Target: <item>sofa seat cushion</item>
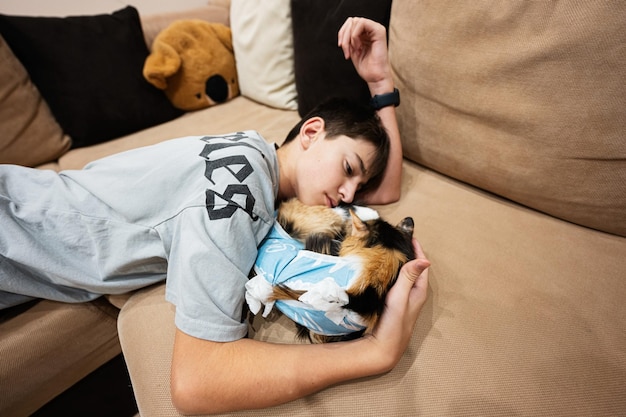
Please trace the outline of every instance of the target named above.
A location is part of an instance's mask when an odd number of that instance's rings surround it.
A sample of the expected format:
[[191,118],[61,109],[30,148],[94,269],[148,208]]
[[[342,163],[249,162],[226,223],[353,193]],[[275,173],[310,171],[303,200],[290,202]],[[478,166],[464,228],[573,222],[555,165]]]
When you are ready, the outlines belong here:
[[76,148],[108,140],[167,121],[179,116],[183,112],[174,108],[162,92],[149,84],[142,76],[143,63],[148,54],[137,10],[129,6],[114,13],[90,16],[73,16],[62,18],[0,15],[0,32],[29,73],[61,127],[72,139],[72,146]]
[[[622,390],[626,383],[626,334],[622,328],[626,318],[626,284],[622,278],[626,267],[626,240],[547,216],[405,161],[402,202],[378,208],[382,216],[394,222],[411,215],[415,220],[415,233],[431,262],[429,298],[418,320],[411,343],[397,367],[387,374],[339,385],[281,406],[257,411],[223,414],[229,416],[356,416],[470,415],[479,416],[527,415],[623,415],[626,408]],[[174,307],[164,300],[164,285],[137,292],[122,308],[119,321],[120,338],[141,414],[178,416],[170,401],[169,382],[174,329]],[[275,343],[295,343],[295,326],[283,317],[266,321],[254,319],[250,337]]]
[[626,119],[626,30],[626,2],[579,2],[566,4],[551,2],[416,2],[398,0],[392,4],[390,47],[392,66],[403,99],[398,114],[405,155],[420,164],[562,219],[610,233],[626,236]]

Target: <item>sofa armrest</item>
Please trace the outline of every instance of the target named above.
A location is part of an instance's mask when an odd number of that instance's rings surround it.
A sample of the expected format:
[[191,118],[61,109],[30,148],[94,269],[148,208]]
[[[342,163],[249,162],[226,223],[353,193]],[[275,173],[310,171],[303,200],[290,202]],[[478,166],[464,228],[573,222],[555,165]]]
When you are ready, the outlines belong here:
[[120,353],[121,349],[116,331],[117,309],[104,299],[100,299],[88,303],[70,304],[44,300],[16,307],[10,311],[5,311],[0,318],[0,355],[3,359],[0,365],[0,415],[22,416],[29,415],[59,394]]

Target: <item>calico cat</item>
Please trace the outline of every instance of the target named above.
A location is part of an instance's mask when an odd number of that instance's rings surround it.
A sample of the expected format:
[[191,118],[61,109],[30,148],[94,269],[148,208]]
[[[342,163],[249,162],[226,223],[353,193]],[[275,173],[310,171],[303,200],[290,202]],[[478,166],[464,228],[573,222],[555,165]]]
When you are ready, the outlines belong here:
[[[278,210],[277,221],[290,236],[303,242],[307,250],[341,257],[354,256],[360,258],[363,266],[360,274],[347,290],[349,301],[344,308],[354,311],[363,319],[366,329],[344,336],[324,336],[299,325],[299,337],[309,338],[313,342],[321,343],[352,339],[372,330],[383,310],[387,293],[396,280],[401,267],[408,261],[415,258],[412,242],[414,223],[412,217],[406,217],[395,227],[378,217],[378,213],[365,207],[353,206],[330,208],[322,206],[306,206],[294,198],[281,204]],[[272,300],[296,300],[304,293],[279,285],[274,288]]]

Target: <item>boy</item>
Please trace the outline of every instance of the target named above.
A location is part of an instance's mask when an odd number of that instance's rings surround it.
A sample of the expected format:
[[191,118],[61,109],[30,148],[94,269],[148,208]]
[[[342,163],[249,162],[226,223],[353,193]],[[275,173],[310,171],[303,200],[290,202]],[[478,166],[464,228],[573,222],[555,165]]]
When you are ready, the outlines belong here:
[[[0,307],[14,305],[36,296],[71,302],[90,300],[102,294],[125,292],[167,279],[166,298],[176,306],[176,334],[172,362],[172,399],[182,413],[202,413],[269,406],[308,394],[336,382],[386,371],[398,361],[410,338],[411,330],[426,296],[428,263],[416,243],[417,260],[406,265],[388,298],[388,306],[374,335],[333,346],[277,346],[245,339],[246,326],[240,319],[244,285],[256,254],[256,248],[271,227],[275,202],[296,196],[305,203],[332,206],[353,200],[357,191],[375,178],[375,188],[362,190],[364,203],[381,204],[399,199],[402,154],[393,106],[382,107],[377,113],[389,136],[364,111],[337,106],[306,117],[290,134],[287,142],[277,151],[254,132],[241,132],[219,137],[187,137],[117,155],[90,164],[84,170],[55,173],[8,166],[0,168]],[[393,91],[386,51],[385,28],[368,20],[351,18],[339,31],[339,43],[375,95]],[[354,133],[341,126],[335,136],[335,124],[350,116],[367,127]],[[376,162],[378,151],[387,164]]]

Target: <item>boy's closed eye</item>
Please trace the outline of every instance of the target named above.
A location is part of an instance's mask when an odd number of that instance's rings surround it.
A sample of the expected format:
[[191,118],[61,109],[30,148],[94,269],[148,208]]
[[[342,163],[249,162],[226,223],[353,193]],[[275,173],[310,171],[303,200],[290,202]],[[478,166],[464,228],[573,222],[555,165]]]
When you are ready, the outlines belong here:
[[354,173],[352,167],[349,162],[346,161],[345,164],[345,168],[344,166],[345,171],[348,176],[352,176]]

